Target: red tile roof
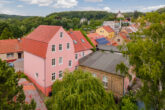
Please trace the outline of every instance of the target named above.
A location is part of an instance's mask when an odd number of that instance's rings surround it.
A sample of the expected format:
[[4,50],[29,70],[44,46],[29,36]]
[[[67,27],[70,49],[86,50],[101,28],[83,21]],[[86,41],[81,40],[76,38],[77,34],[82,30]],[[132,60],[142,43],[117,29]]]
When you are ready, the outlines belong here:
[[119,35],[127,42],[131,41],[127,38],[127,34],[123,32],[120,32]]
[[23,51],[22,46],[22,44],[21,46],[22,42],[20,39],[20,41],[16,39],[9,39],[7,40],[0,40],[0,53],[8,53],[19,52]]
[[91,33],[87,35],[91,40],[91,38],[94,39],[98,39],[104,37],[103,35],[100,35],[96,33]]
[[58,31],[61,27],[62,26],[51,26],[45,25],[41,25],[39,26],[32,32],[28,35],[27,36],[26,38],[34,40],[48,43],[52,38]]
[[116,32],[109,26],[103,26],[104,29],[108,32]]
[[[92,46],[90,44],[83,35],[80,31],[72,31],[68,32],[68,33],[72,39],[74,44],[75,50],[75,52],[78,52],[88,50],[92,48]],[[82,42],[82,38],[83,40],[86,42]],[[75,41],[78,43],[74,43],[74,39]]]
[[52,38],[58,31],[58,30],[63,27],[59,26],[51,26],[45,25],[41,25],[39,26],[32,32],[28,35],[27,36],[23,41],[23,46],[24,50],[35,55],[45,58],[46,56],[47,46],[48,48],[48,43]]

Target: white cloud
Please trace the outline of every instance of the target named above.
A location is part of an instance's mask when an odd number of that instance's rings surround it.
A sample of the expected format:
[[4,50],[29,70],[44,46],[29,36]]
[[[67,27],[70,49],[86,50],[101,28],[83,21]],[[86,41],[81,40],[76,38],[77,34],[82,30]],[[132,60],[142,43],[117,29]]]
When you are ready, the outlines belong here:
[[75,6],[77,6],[78,2],[78,0],[19,0],[30,4],[35,4],[41,6],[50,6],[50,5],[54,7],[55,8],[71,8]]
[[102,2],[104,0],[84,0],[87,2]]
[[103,10],[109,12],[112,10],[108,7],[104,7]]
[[56,3],[52,6],[55,8],[71,8],[75,6],[77,6],[78,2],[77,0],[56,0]]
[[26,2],[30,4],[36,4],[40,6],[49,6],[52,2],[53,4],[53,0],[19,0],[25,2]]
[[22,5],[17,5],[18,8],[22,8],[24,6]]
[[157,9],[165,7],[165,5],[158,5],[156,6],[151,6],[140,9],[140,10],[145,12],[146,11],[150,11],[157,10]]

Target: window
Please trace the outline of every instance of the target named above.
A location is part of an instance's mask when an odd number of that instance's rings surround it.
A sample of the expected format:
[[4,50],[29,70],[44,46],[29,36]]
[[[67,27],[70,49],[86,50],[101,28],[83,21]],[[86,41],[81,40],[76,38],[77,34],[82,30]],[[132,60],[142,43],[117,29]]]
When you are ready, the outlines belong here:
[[7,56],[7,58],[14,57],[14,54],[12,53],[8,53]]
[[75,66],[75,70],[79,69],[78,68],[78,66]]
[[103,76],[103,80],[102,81],[105,88],[108,88],[108,78],[105,76]]
[[38,73],[35,73],[35,77],[38,78]]
[[67,43],[67,49],[70,49],[70,43]]
[[96,77],[96,74],[95,73],[91,74],[94,76],[92,77]]
[[120,39],[117,39],[117,42],[120,42]]
[[73,40],[74,44],[77,44],[77,41],[75,40]]
[[61,71],[59,71],[59,78],[62,78],[63,76],[63,72]]
[[75,58],[77,61],[78,57],[78,54],[75,54]]
[[84,43],[85,42],[84,39],[82,39],[80,40]]
[[59,44],[59,50],[62,51],[62,44]]
[[60,38],[64,37],[63,36],[63,32],[60,32]]
[[59,57],[59,65],[63,64],[63,58],[61,57]]
[[52,45],[52,52],[55,52],[55,45]]
[[72,66],[72,62],[73,61],[69,60],[69,64],[68,64],[70,68]]
[[57,74],[53,73],[52,74],[52,81],[55,81],[56,77],[55,75]]
[[82,54],[83,58],[85,55],[85,53],[83,51]]
[[52,59],[52,66],[55,66],[56,64],[55,59]]

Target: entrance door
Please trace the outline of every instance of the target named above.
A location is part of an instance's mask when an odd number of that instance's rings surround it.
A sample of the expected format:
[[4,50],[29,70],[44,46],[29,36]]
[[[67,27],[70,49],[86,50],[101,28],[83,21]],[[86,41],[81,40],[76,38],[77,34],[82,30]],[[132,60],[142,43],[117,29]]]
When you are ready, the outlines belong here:
[[18,53],[18,58],[21,59],[22,57],[22,53]]

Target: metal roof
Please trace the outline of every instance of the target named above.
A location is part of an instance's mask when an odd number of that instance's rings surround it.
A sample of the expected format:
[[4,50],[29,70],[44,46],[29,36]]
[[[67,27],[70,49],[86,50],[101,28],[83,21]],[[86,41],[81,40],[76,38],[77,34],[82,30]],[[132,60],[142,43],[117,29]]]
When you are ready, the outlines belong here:
[[93,53],[92,53],[81,59],[80,58],[79,64],[80,62],[80,66],[83,66],[95,69],[106,72],[122,76],[125,76],[119,73],[121,72],[117,71],[119,72],[116,72],[116,68],[117,64],[119,64],[123,62],[124,63],[127,65],[128,65],[128,61],[125,59],[121,53],[114,53],[108,52],[104,51],[106,52],[101,51],[97,51]]

